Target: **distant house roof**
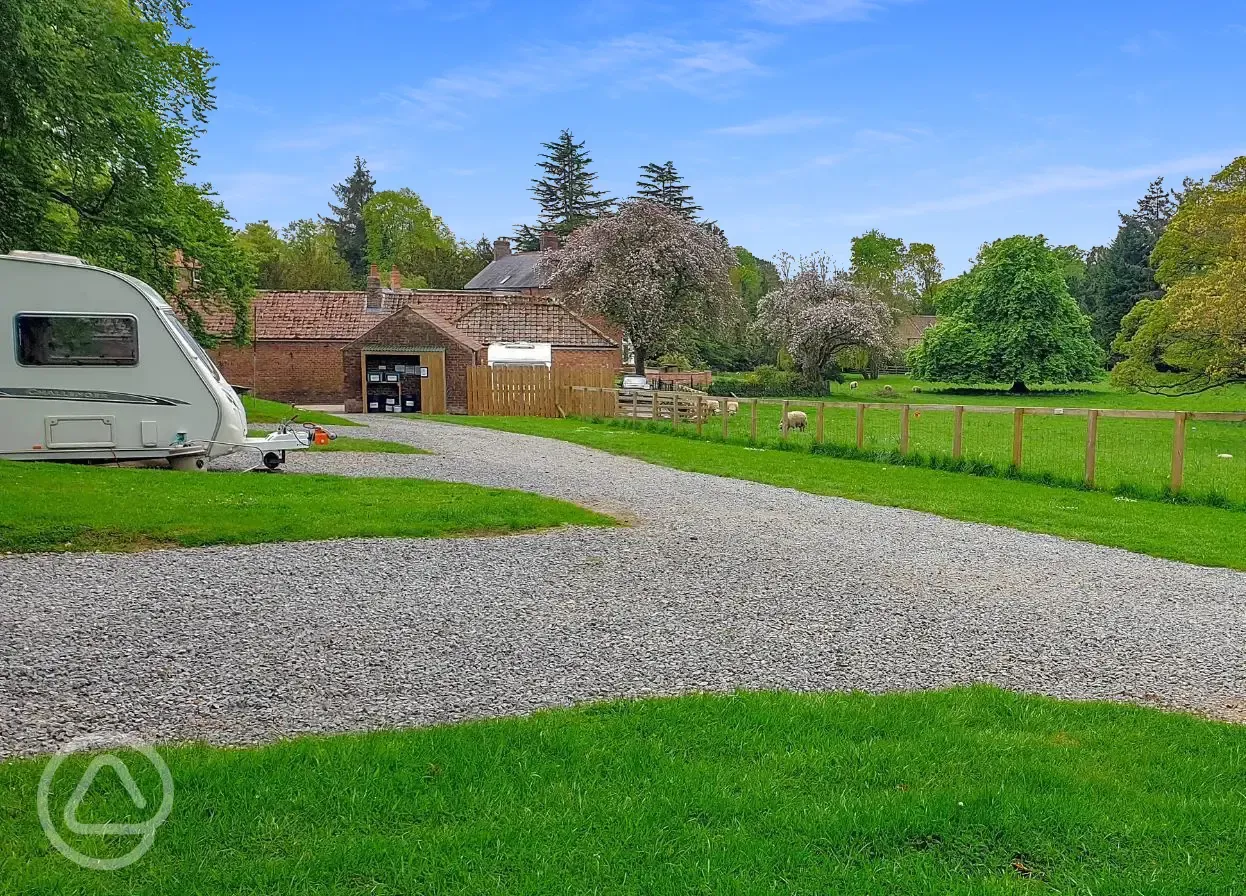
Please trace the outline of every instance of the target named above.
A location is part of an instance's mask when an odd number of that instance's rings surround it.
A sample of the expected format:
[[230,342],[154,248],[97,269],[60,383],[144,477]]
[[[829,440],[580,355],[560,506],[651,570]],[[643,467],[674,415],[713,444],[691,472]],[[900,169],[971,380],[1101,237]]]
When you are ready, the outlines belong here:
[[911,345],[921,341],[926,330],[935,325],[939,321],[935,315],[907,315],[900,318],[897,322],[897,335],[902,344]]
[[[357,339],[401,308],[414,307],[423,318],[453,339],[480,344],[502,341],[525,341],[548,342],[560,347],[587,348],[615,348],[619,343],[555,300],[495,293],[382,289],[380,308],[368,309],[366,291],[259,291],[252,302],[253,337],[260,340],[294,340],[349,341]],[[205,328],[211,333],[224,336],[233,333],[234,315],[228,311],[204,313]]]
[[540,288],[545,285],[535,270],[541,257],[541,252],[525,252],[502,257],[493,261],[469,281],[465,286],[465,290],[507,290]]

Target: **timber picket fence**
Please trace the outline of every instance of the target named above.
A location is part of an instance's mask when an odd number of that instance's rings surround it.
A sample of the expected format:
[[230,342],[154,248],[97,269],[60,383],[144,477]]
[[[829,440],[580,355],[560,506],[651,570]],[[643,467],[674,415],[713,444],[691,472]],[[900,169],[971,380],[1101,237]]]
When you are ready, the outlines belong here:
[[[573,399],[582,413],[597,416],[614,416],[613,397],[608,388],[614,384],[615,371],[607,369],[550,368],[538,367],[498,367],[478,366],[467,368],[467,406],[469,414],[487,416],[529,416],[554,417],[570,415]],[[573,398],[572,388],[596,388],[594,393],[582,393]]]

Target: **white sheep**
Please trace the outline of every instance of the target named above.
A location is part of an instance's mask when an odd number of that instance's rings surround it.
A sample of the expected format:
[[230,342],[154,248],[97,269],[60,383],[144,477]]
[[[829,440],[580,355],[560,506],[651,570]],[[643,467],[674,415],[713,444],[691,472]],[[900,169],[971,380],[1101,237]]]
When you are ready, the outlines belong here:
[[894,389],[889,383],[888,385],[884,385],[881,391],[883,395],[887,395],[890,396],[896,394]]
[[850,381],[849,386],[850,390],[854,390],[858,389],[859,385],[858,381]]
[[718,401],[714,399],[705,399],[702,404],[703,410],[707,417],[717,415],[720,411],[720,405]]
[[[805,431],[808,423],[808,418],[806,412],[798,411],[788,411],[786,415],[788,427],[789,430],[798,430]],[[784,428],[781,420],[779,426],[780,432]]]
[[729,416],[733,416],[739,411],[739,402],[728,400],[726,403],[726,411]]

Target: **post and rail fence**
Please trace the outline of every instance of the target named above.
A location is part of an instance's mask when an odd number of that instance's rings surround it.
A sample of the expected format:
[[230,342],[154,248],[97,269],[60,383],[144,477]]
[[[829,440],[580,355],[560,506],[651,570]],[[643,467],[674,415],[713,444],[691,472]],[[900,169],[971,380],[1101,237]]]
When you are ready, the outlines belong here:
[[[1080,478],[1088,487],[1095,487],[1104,420],[1172,421],[1171,453],[1167,467],[1167,488],[1176,495],[1185,487],[1187,429],[1190,422],[1246,423],[1246,413],[1064,407],[1015,407],[1011,406],[810,401],[756,398],[737,399],[678,391],[621,390],[611,386],[574,384],[567,389],[561,409],[570,416],[601,417],[668,422],[674,427],[689,425],[701,436],[712,425],[724,440],[743,427],[730,421],[737,415],[747,422],[747,441],[755,443],[759,440],[759,409],[777,405],[780,411],[778,436],[781,443],[790,440],[789,413],[796,404],[814,411],[812,421],[807,413],[801,427],[811,429],[813,444],[826,443],[828,414],[839,412],[847,423],[845,437],[835,440],[863,452],[867,449],[867,419],[882,412],[898,416],[895,438],[888,445],[902,456],[910,454],[913,418],[943,413],[951,415],[950,452],[945,452],[955,461],[966,457],[966,420],[982,415],[1011,416],[1011,445],[1002,446],[1015,470],[1027,469],[1027,419],[1042,417],[1085,418],[1084,451],[1078,446]],[[726,413],[729,400],[737,405],[735,414]],[[710,413],[711,402],[717,402],[718,412]]]

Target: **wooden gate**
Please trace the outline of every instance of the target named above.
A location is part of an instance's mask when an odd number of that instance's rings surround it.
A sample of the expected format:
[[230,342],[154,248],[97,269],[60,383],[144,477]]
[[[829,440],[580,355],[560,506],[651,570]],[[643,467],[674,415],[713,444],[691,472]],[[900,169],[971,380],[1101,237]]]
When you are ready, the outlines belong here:
[[[609,369],[594,369],[527,367],[491,367],[483,366],[468,367],[468,413],[472,415],[495,416],[527,416],[560,417],[572,412],[572,388],[578,386],[610,389],[614,386],[615,372]],[[607,415],[614,416],[613,405]]]

